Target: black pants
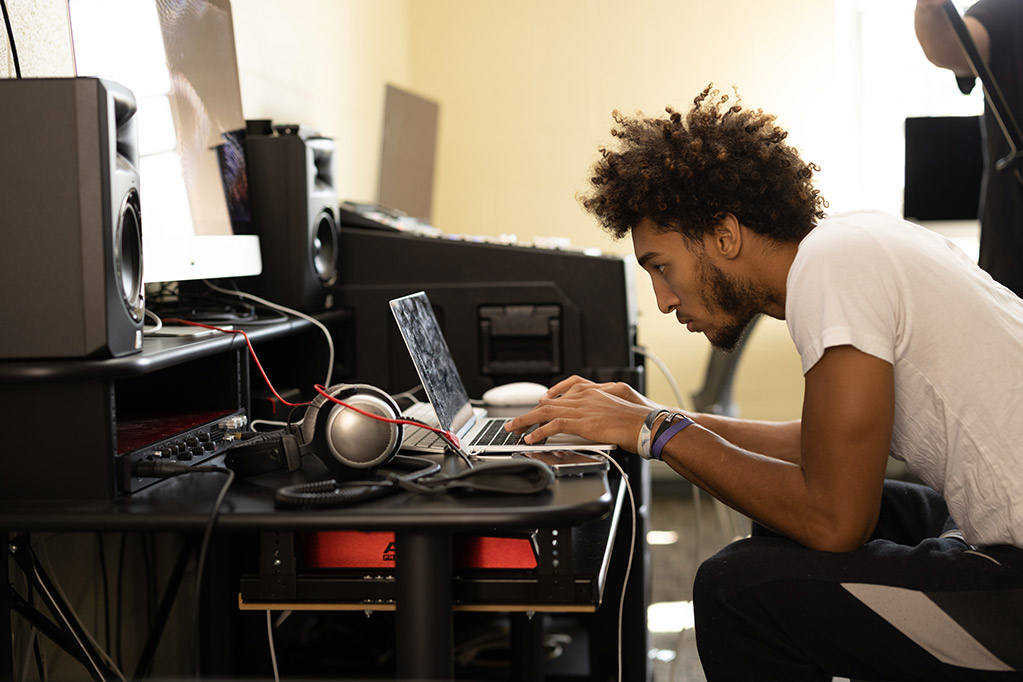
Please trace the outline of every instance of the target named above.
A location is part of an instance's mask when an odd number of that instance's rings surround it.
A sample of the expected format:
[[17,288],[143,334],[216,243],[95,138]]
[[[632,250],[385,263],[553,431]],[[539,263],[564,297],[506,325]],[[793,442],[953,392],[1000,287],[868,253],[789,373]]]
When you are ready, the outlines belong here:
[[694,583],[694,599],[697,645],[708,681],[830,680],[834,676],[863,680],[939,682],[945,680],[1021,680],[1023,668],[1023,550],[1013,547],[970,548],[960,539],[939,536],[948,528],[948,512],[941,497],[927,487],[889,480],[885,488],[879,521],[872,541],[849,554],[815,551],[761,529],[755,529],[754,536],[731,544],[702,564]]

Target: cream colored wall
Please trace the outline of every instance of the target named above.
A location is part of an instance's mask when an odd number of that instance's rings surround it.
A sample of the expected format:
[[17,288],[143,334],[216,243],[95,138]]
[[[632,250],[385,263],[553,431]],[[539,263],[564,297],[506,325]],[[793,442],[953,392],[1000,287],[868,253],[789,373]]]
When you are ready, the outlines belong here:
[[[802,0],[762,3],[749,0],[720,0],[714,3],[642,0],[628,5],[606,0],[493,0],[302,0],[282,13],[272,0],[233,0],[237,46],[245,116],[302,121],[338,139],[339,190],[344,199],[375,199],[384,85],[389,82],[441,102],[434,224],[448,232],[492,235],[515,234],[525,242],[539,236],[565,236],[575,244],[628,254],[629,243],[612,243],[579,208],[573,195],[584,187],[587,169],[610,128],[610,110],[660,112],[666,104],[684,105],[711,80],[728,89],[734,82],[748,103],[778,113],[798,146],[825,168],[833,129],[821,111],[833,71],[833,13],[830,3]],[[768,419],[797,417],[803,391],[798,362],[783,323],[766,319],[758,325],[741,361],[735,396],[745,416]],[[702,336],[692,336],[657,311],[645,275],[637,273],[641,343],[666,361],[686,398],[701,387],[709,347]],[[674,402],[667,383],[652,364],[648,391],[657,401]]]
[[[468,0],[410,1],[411,81],[419,91],[442,102],[434,223],[446,231],[488,234],[511,233],[526,241],[540,235],[566,236],[575,244],[628,254],[630,243],[612,243],[579,207],[574,195],[583,188],[598,145],[609,141],[612,109],[660,114],[667,103],[683,107],[711,81],[726,90],[736,83],[746,103],[776,113],[806,157],[828,168],[829,145],[835,133],[828,107],[834,66],[834,15],[831,3],[812,0],[681,2],[674,0],[582,0],[491,2]],[[798,416],[803,391],[798,361],[782,322],[767,320],[757,327],[740,365],[735,394],[744,416],[782,419]],[[640,342],[667,362],[686,397],[700,387],[709,347],[702,336],[692,336],[656,309],[645,274],[639,273]],[[650,394],[659,401],[672,402],[668,384],[651,365]]]
[[[74,75],[74,69],[68,25],[66,0],[6,0],[12,26],[14,30],[19,61],[23,77],[66,77]],[[0,15],[0,78],[14,77],[16,72],[12,53],[8,46],[7,33]]]
[[[244,115],[248,118],[269,118],[281,123],[302,123],[338,140],[338,187],[345,198],[372,200],[376,193],[385,83],[392,83],[409,89],[410,64],[406,0],[302,0],[282,4],[276,0],[233,0],[232,5]],[[66,0],[7,0],[24,77],[70,76],[74,74],[67,19]],[[13,63],[4,32],[0,38],[0,77],[14,77]]]
[[[511,233],[526,241],[542,235],[568,237],[574,244],[628,254],[629,243],[612,243],[580,209],[573,195],[583,188],[598,145],[608,141],[611,109],[659,114],[668,103],[683,107],[711,80],[725,90],[736,84],[747,103],[775,113],[792,132],[791,141],[825,169],[819,177],[826,196],[836,142],[834,75],[834,15],[832,4],[815,0],[717,0],[710,2],[667,0],[514,0],[300,0],[282,5],[274,0],[236,0],[232,2],[245,117],[304,123],[337,140],[338,189],[343,199],[374,200],[376,193],[384,87],[388,82],[440,101],[441,113],[433,222],[444,231],[494,235]],[[745,417],[781,419],[798,416],[802,387],[798,361],[781,322],[766,320],[757,327],[740,364],[735,395]],[[656,310],[645,275],[637,273],[641,343],[666,361],[686,396],[699,389],[709,347],[702,336],[692,336]],[[19,44],[23,66],[39,54],[59,54],[67,33],[60,0],[9,0],[16,24],[31,15]],[[658,401],[673,402],[667,383],[652,365],[648,391]],[[43,74],[26,67],[26,75],[63,75],[59,63]],[[9,61],[0,51],[0,73]]]
[[339,195],[345,199],[372,200],[376,197],[385,85],[389,83],[411,89],[407,3],[403,0],[304,0],[282,3],[277,0],[232,0],[244,116],[248,118],[269,118],[281,123],[303,123],[335,139]]

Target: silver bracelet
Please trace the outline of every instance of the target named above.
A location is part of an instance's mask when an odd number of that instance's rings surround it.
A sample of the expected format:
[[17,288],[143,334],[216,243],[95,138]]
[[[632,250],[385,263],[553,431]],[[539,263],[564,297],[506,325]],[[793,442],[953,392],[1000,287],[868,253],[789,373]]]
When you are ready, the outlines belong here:
[[642,457],[648,460],[652,458],[651,449],[652,426],[661,415],[667,414],[671,411],[662,408],[651,410],[648,414],[645,419],[640,431],[637,443],[637,453]]

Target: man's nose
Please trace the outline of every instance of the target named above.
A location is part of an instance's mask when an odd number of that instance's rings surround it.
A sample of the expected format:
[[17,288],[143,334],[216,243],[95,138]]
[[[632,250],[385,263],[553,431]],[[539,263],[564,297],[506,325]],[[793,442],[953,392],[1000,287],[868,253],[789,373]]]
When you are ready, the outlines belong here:
[[654,290],[655,296],[659,310],[664,314],[668,314],[674,311],[680,303],[679,298],[672,292],[670,288],[663,283],[654,285]]

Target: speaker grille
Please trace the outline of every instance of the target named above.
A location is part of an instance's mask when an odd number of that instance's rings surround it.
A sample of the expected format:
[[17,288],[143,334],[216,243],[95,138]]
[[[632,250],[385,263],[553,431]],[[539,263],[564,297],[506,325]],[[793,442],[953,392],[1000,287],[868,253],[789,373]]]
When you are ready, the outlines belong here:
[[141,321],[144,311],[144,296],[141,225],[140,205],[138,193],[133,187],[125,197],[119,212],[114,244],[115,279],[121,284],[120,295],[134,321]]
[[332,286],[336,283],[338,274],[337,264],[338,260],[339,242],[338,230],[333,215],[325,209],[317,216],[312,234],[313,240],[311,250],[313,268],[319,280],[324,287]]
[[334,141],[328,138],[304,137],[298,133],[262,134],[266,127],[259,122],[249,122],[253,131],[246,138],[248,170],[254,222],[260,241],[263,269],[260,275],[249,280],[246,285],[251,292],[268,298],[279,304],[306,312],[319,312],[333,307],[334,289],[339,278],[340,234],[337,222],[338,200],[333,181]]

